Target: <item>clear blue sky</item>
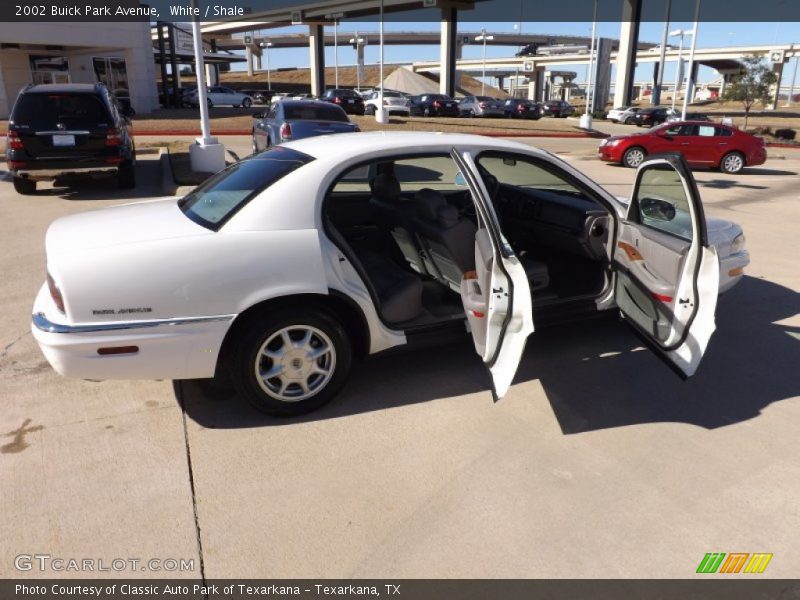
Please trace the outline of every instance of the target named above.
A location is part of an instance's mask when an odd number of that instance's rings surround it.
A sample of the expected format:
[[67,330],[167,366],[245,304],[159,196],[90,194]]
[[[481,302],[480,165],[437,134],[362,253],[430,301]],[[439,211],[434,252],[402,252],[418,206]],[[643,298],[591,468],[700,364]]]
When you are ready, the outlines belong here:
[[[800,22],[772,23],[709,22],[700,24],[697,47],[706,47],[762,45],[773,43],[800,43]],[[437,60],[439,55],[438,46],[387,46],[384,51],[384,60],[388,63],[411,62],[421,60]],[[522,22],[522,33],[582,35],[590,36],[592,23],[538,23]],[[339,66],[355,64],[355,51],[346,42],[355,30],[377,34],[379,23],[349,22],[341,22],[338,30],[345,43],[338,49]],[[270,51],[271,68],[292,67],[308,67],[309,55],[307,48],[274,50]],[[481,23],[463,22],[459,24],[459,33],[478,32],[481,26],[492,32],[515,32],[516,22]],[[438,31],[439,25],[433,22],[416,22],[412,23],[387,23],[384,31]],[[645,22],[640,25],[640,41],[660,43],[664,23]],[[620,23],[597,23],[597,36],[619,39]],[[366,65],[378,63],[379,53],[376,35],[370,38],[364,54]],[[502,57],[516,53],[516,48],[488,46],[487,57]],[[306,26],[296,26],[277,29],[265,30],[264,35],[308,32]],[[482,45],[466,45],[463,50],[463,58],[480,58],[482,54]],[[637,69],[636,80],[647,80],[652,78],[652,64],[647,64]],[[710,69],[702,68],[699,77],[700,81],[707,81],[716,77],[716,72]],[[664,75],[668,81],[675,77],[674,64],[668,64]],[[670,29],[691,29],[693,23],[670,23]],[[326,66],[334,65],[333,47],[326,49]],[[585,69],[577,66],[573,69],[579,73],[579,81],[583,80]],[[669,43],[676,46],[679,40],[673,39]],[[685,43],[687,47],[691,40],[687,36]],[[235,69],[245,69],[244,65],[238,65]]]

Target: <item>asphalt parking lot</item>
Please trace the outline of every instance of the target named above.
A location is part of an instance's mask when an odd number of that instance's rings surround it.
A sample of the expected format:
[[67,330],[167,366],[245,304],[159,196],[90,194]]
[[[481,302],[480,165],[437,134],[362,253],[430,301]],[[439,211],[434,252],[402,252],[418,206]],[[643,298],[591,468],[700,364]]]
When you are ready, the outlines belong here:
[[[800,150],[772,150],[767,164],[734,177],[707,170],[695,173],[708,214],[739,222],[745,231],[752,261],[744,281],[719,300],[716,331],[698,375],[682,383],[613,318],[541,330],[533,334],[513,387],[505,398],[494,405],[482,365],[469,344],[371,360],[360,365],[339,400],[302,419],[278,420],[264,417],[227,392],[199,382],[86,382],[60,378],[50,368],[30,335],[30,308],[44,277],[43,237],[48,224],[58,216],[158,194],[157,162],[149,157],[139,161],[139,188],[126,193],[101,183],[19,197],[8,180],[0,177],[1,222],[0,413],[0,577],[83,576],[87,573],[16,571],[14,556],[37,553],[66,558],[195,559],[195,571],[169,575],[199,577],[201,561],[205,577],[361,577],[690,578],[706,552],[769,552],[775,555],[763,577],[796,577],[800,563],[800,463],[800,376],[800,251],[798,247]],[[562,155],[617,194],[628,195],[632,171],[600,163],[594,156],[598,140],[541,139],[530,142]],[[243,155],[250,143],[243,137],[223,140]],[[158,577],[164,572],[136,571],[135,576]]]

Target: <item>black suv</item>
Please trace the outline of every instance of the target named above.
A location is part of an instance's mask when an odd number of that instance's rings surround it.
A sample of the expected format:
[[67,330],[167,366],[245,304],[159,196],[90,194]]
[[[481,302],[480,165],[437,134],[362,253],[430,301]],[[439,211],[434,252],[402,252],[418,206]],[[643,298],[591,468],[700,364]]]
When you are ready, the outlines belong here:
[[525,99],[511,98],[504,101],[503,108],[505,117],[510,118],[518,118],[538,120],[542,117],[543,111],[541,104]]
[[574,107],[565,101],[561,100],[551,100],[543,103],[542,107],[543,115],[548,116],[552,116],[558,118],[564,118],[574,113],[575,111]]
[[632,118],[632,122],[639,127],[646,126],[650,127],[667,122],[668,118],[677,114],[677,112],[665,107],[652,107],[639,110]]
[[103,84],[47,84],[43,85],[29,85],[20,92],[11,113],[8,126],[7,151],[8,168],[12,175],[15,189],[22,194],[35,193],[37,182],[75,175],[114,175],[121,188],[135,187],[135,154],[134,143],[128,129],[132,110],[123,107]]
[[333,103],[338,105],[348,114],[364,115],[365,109],[364,99],[354,90],[346,89],[328,89],[320,99],[324,101]]
[[410,115],[415,116],[426,116],[424,117],[437,116],[456,117],[460,116],[460,109],[457,101],[447,95],[439,94],[421,94],[411,98],[410,103]]

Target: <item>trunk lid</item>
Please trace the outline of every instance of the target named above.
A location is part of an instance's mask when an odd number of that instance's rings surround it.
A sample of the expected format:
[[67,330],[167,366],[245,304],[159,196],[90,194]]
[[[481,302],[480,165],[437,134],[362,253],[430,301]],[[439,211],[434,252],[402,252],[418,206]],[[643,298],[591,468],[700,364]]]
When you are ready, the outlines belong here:
[[108,247],[129,244],[135,244],[173,238],[200,235],[213,235],[213,232],[197,224],[184,215],[179,207],[177,198],[167,198],[134,203],[95,210],[59,218],[50,225],[46,237],[46,248],[48,256],[87,250],[101,250]]

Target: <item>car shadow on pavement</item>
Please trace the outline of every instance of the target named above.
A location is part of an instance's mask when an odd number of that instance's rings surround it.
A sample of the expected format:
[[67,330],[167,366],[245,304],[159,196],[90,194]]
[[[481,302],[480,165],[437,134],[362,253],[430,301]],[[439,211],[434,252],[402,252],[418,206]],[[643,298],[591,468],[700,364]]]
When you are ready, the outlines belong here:
[[140,160],[136,163],[136,171],[137,185],[131,189],[120,189],[114,176],[106,176],[94,178],[83,178],[59,179],[54,182],[52,187],[37,190],[32,197],[59,197],[66,200],[80,201],[89,200],[107,200],[128,199],[132,200],[147,199],[162,196],[161,189],[161,174],[158,160]]
[[[703,363],[695,376],[684,382],[641,345],[627,327],[612,317],[542,329],[531,336],[514,384],[538,379],[564,434],[569,434],[655,422],[680,422],[713,429],[754,418],[770,403],[800,396],[800,379],[796,373],[800,360],[800,327],[781,325],[781,321],[797,314],[800,294],[772,282],[746,277],[729,293],[721,297],[717,310],[717,330],[711,341]],[[488,376],[471,345],[467,343],[371,359],[356,367],[346,388],[334,402],[318,411],[298,418],[276,419],[258,413],[228,389],[214,387],[204,380],[174,382],[176,395],[188,416],[205,428],[241,428],[275,426],[335,418],[467,394],[485,393],[487,402],[492,402]]]
[[714,179],[709,181],[697,181],[697,185],[701,188],[724,189],[740,188],[745,189],[760,190],[769,189],[769,186],[742,183],[736,180],[730,179]]

